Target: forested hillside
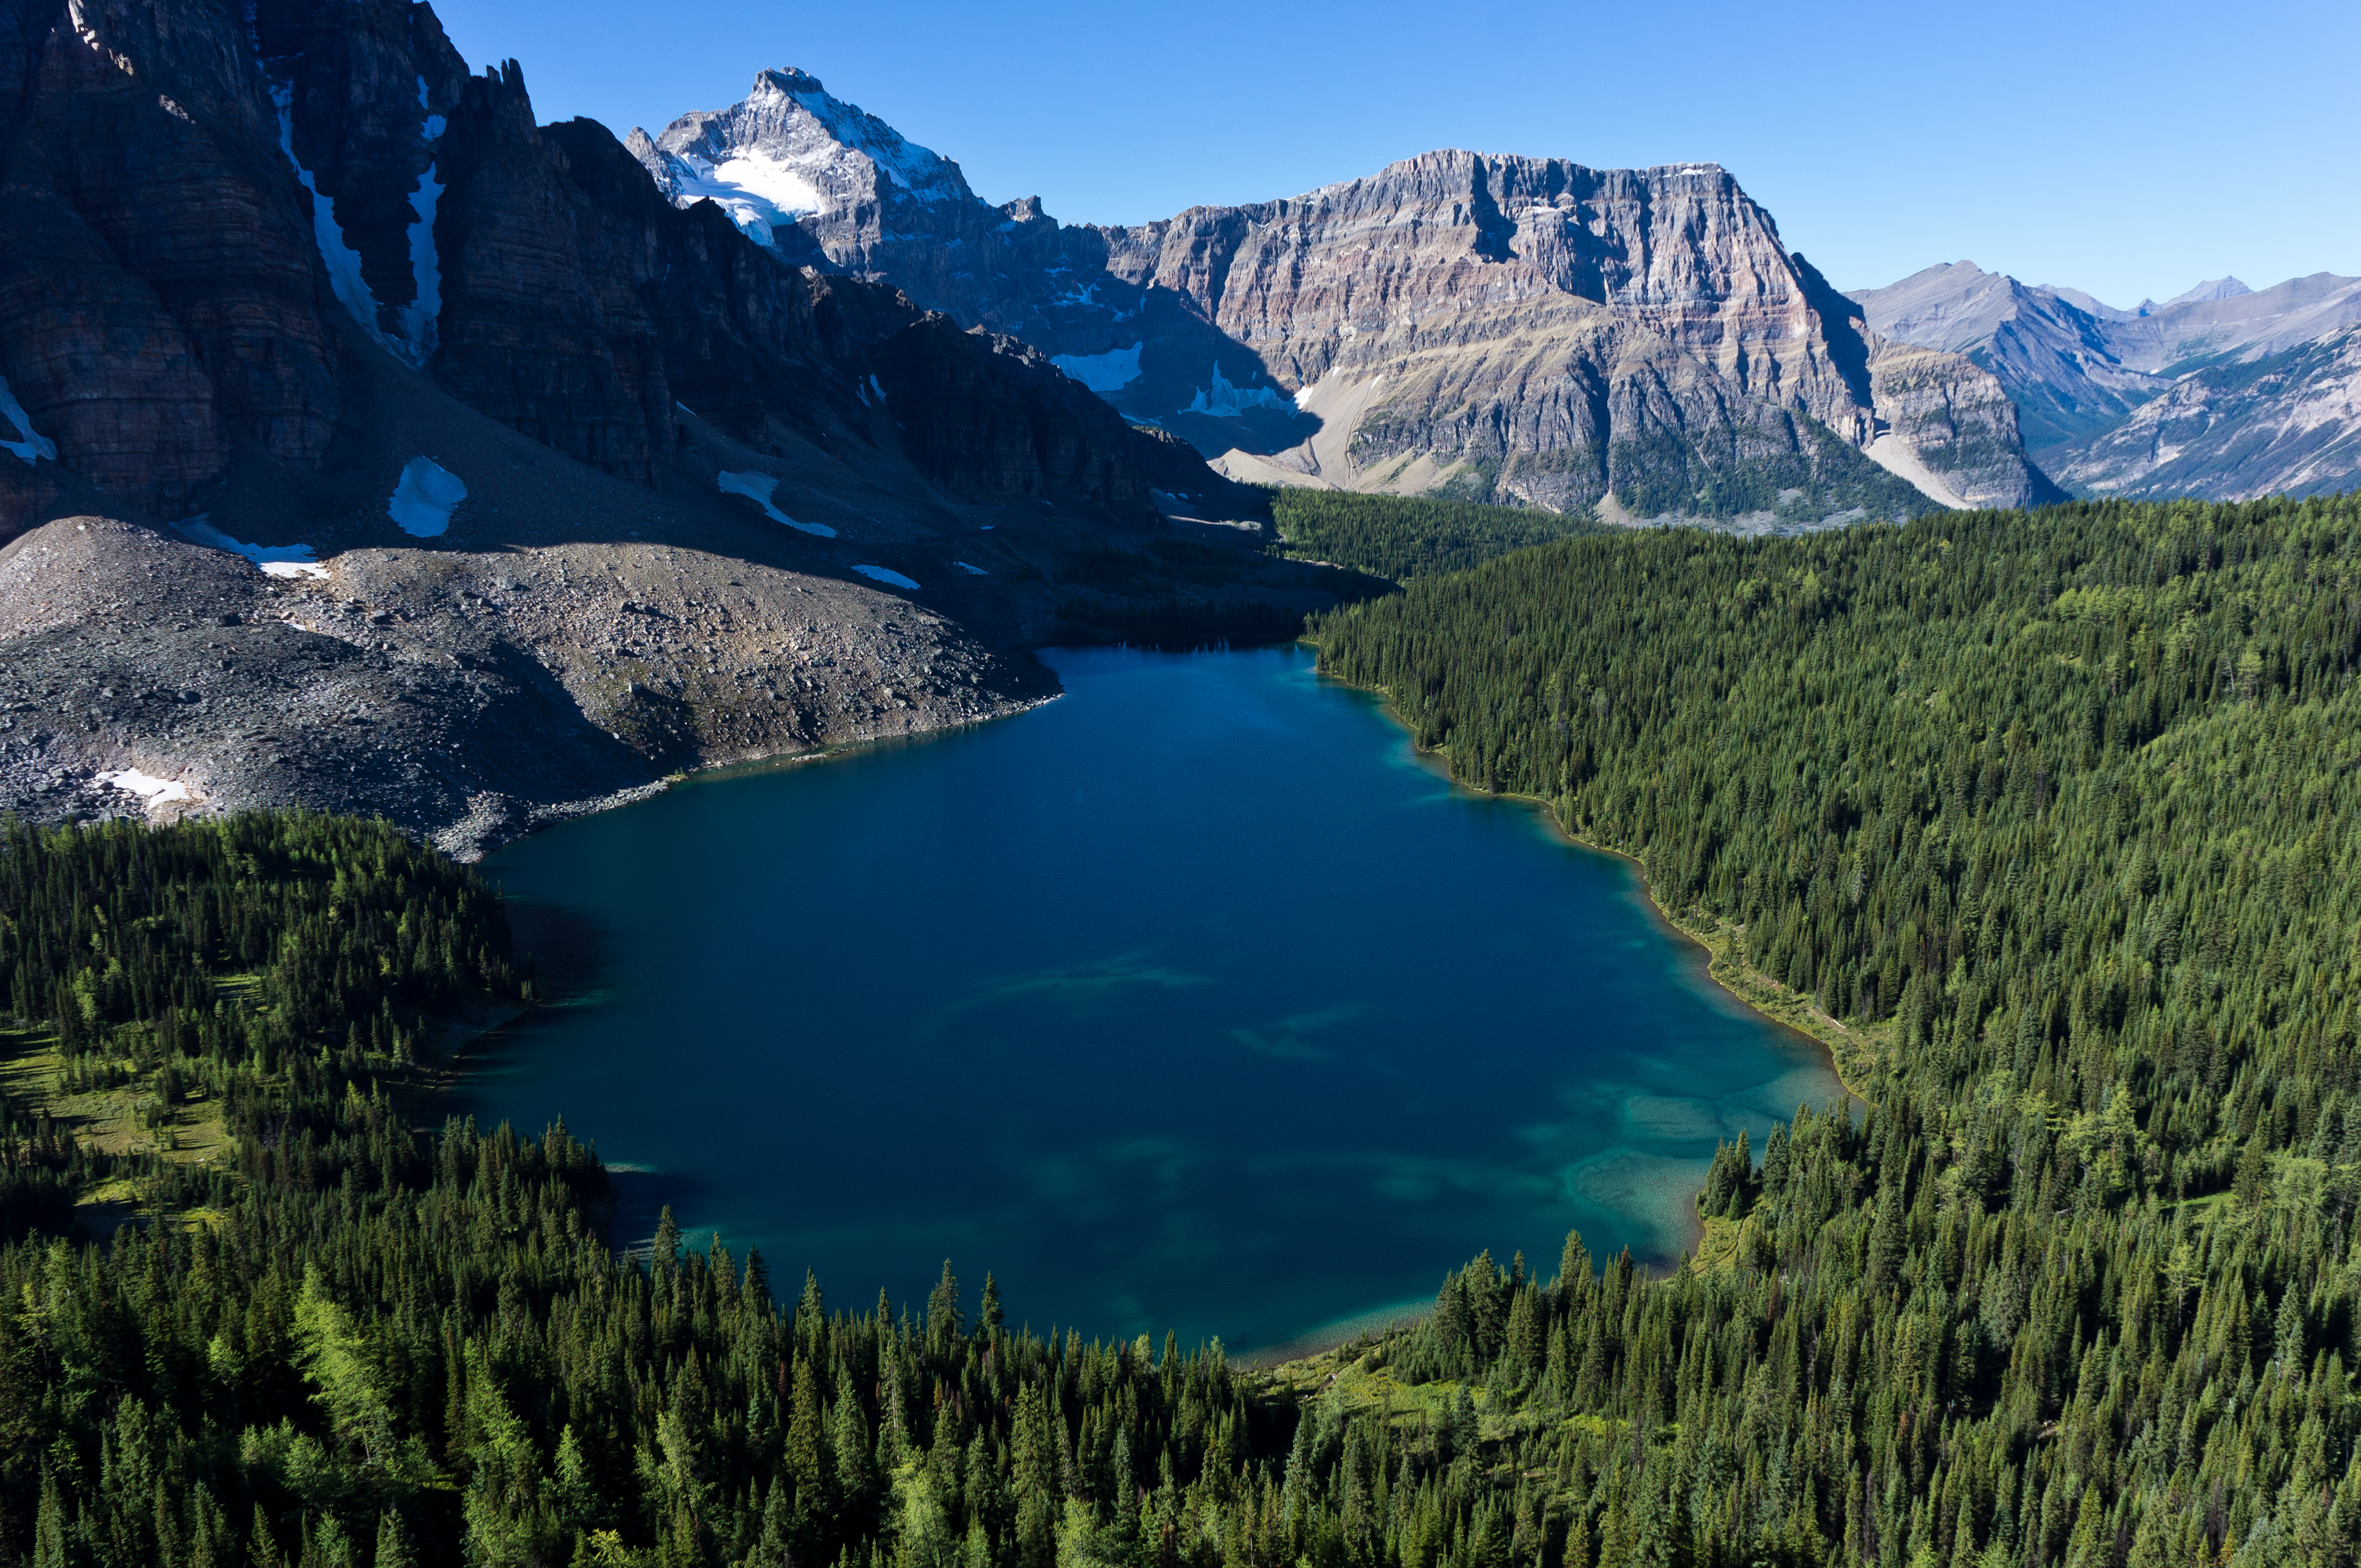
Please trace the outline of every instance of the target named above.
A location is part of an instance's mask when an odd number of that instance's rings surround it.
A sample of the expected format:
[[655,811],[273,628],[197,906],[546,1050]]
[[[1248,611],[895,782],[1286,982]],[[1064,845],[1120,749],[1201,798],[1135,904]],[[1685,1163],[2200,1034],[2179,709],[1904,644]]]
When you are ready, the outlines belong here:
[[1299,559],[1323,561],[1400,582],[1418,576],[1468,568],[1515,550],[1603,529],[1586,516],[1449,500],[1280,487],[1268,491],[1279,553]]
[[[668,1216],[647,1257],[619,1258],[604,1235],[612,1193],[594,1153],[559,1126],[537,1140],[462,1124],[414,1129],[417,1042],[467,1003],[525,997],[497,901],[477,877],[376,822],[251,816],[153,830],[128,823],[37,832],[8,825],[0,844],[0,993],[10,1000],[9,1080],[17,1091],[0,1152],[0,1561],[48,1567],[627,1563],[996,1563],[1154,1558],[1216,1526],[1281,1551],[1277,1477],[1244,1463],[1254,1447],[1283,1452],[1292,1405],[1244,1393],[1219,1354],[1009,1333],[990,1280],[967,1321],[950,1269],[921,1314],[825,1312],[816,1280],[775,1304],[760,1259],[685,1248]],[[111,1195],[142,1211],[103,1245],[70,1242],[74,1200]],[[101,1112],[135,1104],[143,1134],[126,1142]],[[182,1132],[219,1152],[194,1159]]]
[[[2102,1564],[2352,1563],[2361,1515],[2354,1384],[2361,1103],[2355,1096],[2356,957],[2361,957],[2361,505],[2347,499],[2235,506],[2066,506],[1749,543],[1690,531],[1567,541],[1330,616],[1315,629],[1327,671],[1389,692],[1405,722],[1468,784],[1542,796],[1576,834],[1639,856],[1665,907],[1849,1026],[1827,1030],[1872,1110],[1864,1124],[1806,1117],[1763,1151],[1727,1150],[1700,1203],[1710,1219],[1708,1270],[1532,1298],[1477,1280],[1479,1307],[1442,1313],[1400,1364],[1480,1374],[1626,1434],[1593,1449],[1604,1480],[1575,1485],[1568,1560]],[[1521,1475],[1572,1442],[1543,1429]]]
[[[2074,507],[1756,542],[1679,531],[1580,538],[1532,549],[1327,617],[1316,630],[1330,670],[1392,691],[1407,722],[1472,784],[1539,795],[1584,836],[1638,854],[1671,911],[1767,984],[1808,996],[1870,1110],[1817,1109],[1713,1162],[1697,1256],[1664,1278],[1568,1245],[1553,1277],[1479,1257],[1420,1327],[1272,1374],[1200,1350],[1010,1330],[990,1282],[971,1310],[950,1273],[926,1304],[828,1311],[814,1280],[773,1298],[762,1263],[664,1232],[635,1257],[615,1252],[606,1174],[572,1134],[417,1128],[420,1048],[466,1006],[516,1005],[529,991],[481,882],[377,826],[308,817],[7,834],[0,858],[0,993],[13,1011],[0,1277],[0,1559],[65,1565],[751,1564],[1739,1568],[1739,1564],[2346,1565],[2356,1561],[2361,1095],[2356,1091],[2355,655],[2361,639],[2361,507],[2323,501],[2232,508]],[[76,1197],[136,1201],[146,1220],[96,1245],[57,1239]],[[137,1110],[136,1138],[92,1121],[107,1095]]]

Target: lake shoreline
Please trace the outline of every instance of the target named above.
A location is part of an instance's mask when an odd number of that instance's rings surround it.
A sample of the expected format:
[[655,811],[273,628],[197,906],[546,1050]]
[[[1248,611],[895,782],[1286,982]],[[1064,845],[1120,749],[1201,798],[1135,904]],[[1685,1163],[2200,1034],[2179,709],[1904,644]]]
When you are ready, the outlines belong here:
[[1353,1315],[1231,1357],[1235,1365],[1265,1370],[1321,1355],[1361,1340],[1380,1341],[1397,1332],[1414,1326],[1433,1315],[1433,1303],[1404,1303]]
[[[1868,1098],[1854,1078],[1875,1046],[1778,981],[1741,963],[1734,955],[1734,941],[1721,948],[1672,914],[1659,897],[1642,861],[1620,848],[1592,841],[1571,830],[1547,798],[1509,791],[1477,791],[1450,775],[1447,749],[1424,747],[1399,712],[1389,689],[1357,685],[1314,665],[1318,677],[1378,698],[1385,715],[1408,739],[1415,759],[1439,768],[1450,786],[1478,797],[1513,802],[1528,807],[1565,843],[1622,861],[1631,867],[1649,916],[1661,929],[1675,934],[1705,952],[1708,978],[1750,1012],[1816,1047],[1837,1080],[1854,1100],[1865,1105]],[[1693,1193],[1681,1208],[1686,1237],[1680,1254],[1667,1261],[1674,1273],[1695,1258],[1707,1233]],[[1852,1062],[1822,1030],[1830,1031],[1859,1053]],[[1318,1354],[1353,1337],[1349,1335],[1301,1352],[1301,1355]],[[1321,644],[1308,636],[1299,641],[1317,654]],[[1803,1014],[1811,1027],[1781,1012]],[[1765,1003],[1767,999],[1784,1004],[1779,1012]],[[1739,930],[1724,926],[1732,937]]]
[[[1565,843],[1625,861],[1634,870],[1648,911],[1661,927],[1679,935],[1708,955],[1708,974],[1719,987],[1752,1012],[1820,1048],[1831,1071],[1850,1095],[1866,1104],[1867,1095],[1848,1073],[1848,1065],[1834,1043],[1817,1030],[1833,1030],[1861,1051],[1874,1050],[1873,1043],[1819,1010],[1808,998],[1789,991],[1784,983],[1736,961],[1672,914],[1661,901],[1642,861],[1622,849],[1591,840],[1573,832],[1559,817],[1552,803],[1542,796],[1506,791],[1478,791],[1449,775],[1446,748],[1423,748],[1397,711],[1390,690],[1361,686],[1319,669],[1320,678],[1378,697],[1388,718],[1410,739],[1413,754],[1421,760],[1444,759],[1444,778],[1453,786],[1477,797],[1514,802],[1530,807]],[[1795,1008],[1806,1009],[1815,1027],[1809,1027],[1771,1010],[1757,997],[1737,988],[1723,972],[1731,974],[1782,995]],[[1303,644],[1317,651],[1320,644],[1306,638]]]

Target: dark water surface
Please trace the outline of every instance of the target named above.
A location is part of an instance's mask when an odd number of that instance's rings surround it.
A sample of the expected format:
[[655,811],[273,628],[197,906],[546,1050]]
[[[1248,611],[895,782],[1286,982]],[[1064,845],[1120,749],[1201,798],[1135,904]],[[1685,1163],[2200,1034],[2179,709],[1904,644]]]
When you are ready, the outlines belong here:
[[1018,718],[829,761],[695,780],[653,801],[549,828],[488,859],[561,1002],[494,1042],[462,1088],[467,1110],[536,1129],[558,1114],[628,1174],[619,1232],[645,1237],[667,1201],[686,1227],[759,1245],[783,1294],[814,1266],[836,1306],[921,1299],[947,1255],[973,1292],[993,1269],[1013,1321],[1079,1325],[1087,1335],[1217,1335],[1242,1350],[1428,1298],[1444,1271],[1486,1246],[1551,1270],[1569,1225],[1598,1253],[1676,1254],[1715,1140],[1841,1094],[1817,1049],[1751,1014],[1708,980],[1701,952],[1655,921],[1627,863],[1564,844],[1529,807],[1458,792],[1421,762],[1374,698],[1318,678],[1308,651],[1184,655],[1053,650],[1068,696]]

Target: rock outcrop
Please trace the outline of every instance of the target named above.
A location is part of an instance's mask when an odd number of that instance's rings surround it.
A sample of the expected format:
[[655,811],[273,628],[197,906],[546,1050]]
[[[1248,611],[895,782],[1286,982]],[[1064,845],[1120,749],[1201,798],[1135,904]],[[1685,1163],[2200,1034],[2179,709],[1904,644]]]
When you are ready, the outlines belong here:
[[330,577],[270,579],[232,556],[116,520],[91,517],[49,521],[0,551],[0,814],[169,817],[226,806],[306,806],[385,816],[467,857],[546,821],[651,793],[667,770],[919,730],[1011,712],[1055,695],[1044,671],[983,648],[947,619],[869,589],[654,544],[435,554],[374,549],[341,554]]
[[798,71],[764,71],[743,104],[631,137],[629,145],[676,204],[711,203],[782,256],[818,253],[847,273],[890,281],[961,323],[1020,335],[1128,415],[1182,434],[1233,473],[1263,480],[1450,494],[1627,514],[1811,522],[1956,503],[2025,504],[2056,493],[2024,456],[2013,410],[1985,371],[1960,358],[1910,354],[1885,407],[1871,363],[1888,348],[1781,238],[1773,221],[1718,165],[1600,171],[1561,160],[1438,151],[1289,201],[1189,211],[1163,223],[1113,228],[1060,226],[1029,200],[993,208],[972,194],[955,163],[907,142]]
[[[301,466],[324,457],[341,412],[335,345],[321,318],[322,269],[310,220],[281,153],[271,95],[236,7],[225,5],[58,4],[13,0],[0,9],[0,28],[16,56],[0,80],[0,372],[31,427],[53,445],[60,466],[130,506],[174,517],[195,510],[239,445]],[[23,524],[30,494],[0,494],[0,539]]]

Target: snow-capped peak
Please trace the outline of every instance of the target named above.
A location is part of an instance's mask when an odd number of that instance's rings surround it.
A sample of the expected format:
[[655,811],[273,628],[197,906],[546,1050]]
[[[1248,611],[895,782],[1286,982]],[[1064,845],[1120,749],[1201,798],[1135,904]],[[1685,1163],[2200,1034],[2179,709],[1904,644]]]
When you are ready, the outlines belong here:
[[626,142],[674,203],[684,208],[707,198],[719,203],[749,236],[770,247],[779,227],[861,202],[887,199],[898,192],[926,203],[972,197],[957,164],[907,140],[883,121],[829,94],[818,78],[788,67],[759,73],[747,98],[727,110],[684,115],[653,138],[636,129]]

